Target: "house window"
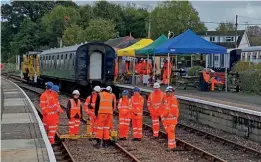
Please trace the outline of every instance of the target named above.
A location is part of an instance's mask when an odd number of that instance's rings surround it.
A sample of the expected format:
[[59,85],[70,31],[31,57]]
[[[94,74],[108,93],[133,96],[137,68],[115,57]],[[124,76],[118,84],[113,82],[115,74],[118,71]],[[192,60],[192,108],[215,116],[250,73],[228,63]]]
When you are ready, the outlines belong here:
[[233,42],[234,41],[234,37],[226,37],[225,40],[227,42]]
[[215,37],[210,37],[210,42],[215,42]]
[[219,59],[219,57],[215,55],[214,57],[214,61],[218,61]]

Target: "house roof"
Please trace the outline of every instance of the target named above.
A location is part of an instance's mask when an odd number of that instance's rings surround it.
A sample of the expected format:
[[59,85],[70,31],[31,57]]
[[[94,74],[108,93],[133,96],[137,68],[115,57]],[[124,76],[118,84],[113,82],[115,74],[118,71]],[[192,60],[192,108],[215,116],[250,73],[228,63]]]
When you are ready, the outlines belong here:
[[[245,30],[238,30],[237,32],[238,38],[235,46],[235,43],[233,42],[211,42],[216,44],[222,46],[223,46],[227,48],[236,48],[236,46],[237,44],[237,48],[238,47],[242,39],[245,32]],[[203,31],[201,32],[196,33],[201,36],[235,36],[235,31]]]

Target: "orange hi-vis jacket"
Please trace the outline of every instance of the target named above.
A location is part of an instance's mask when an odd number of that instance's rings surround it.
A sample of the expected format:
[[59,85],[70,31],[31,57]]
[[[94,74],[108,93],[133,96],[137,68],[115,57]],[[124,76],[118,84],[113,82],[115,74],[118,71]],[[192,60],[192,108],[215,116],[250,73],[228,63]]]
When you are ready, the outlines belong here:
[[[94,92],[89,96],[88,96],[85,102],[84,107],[85,112],[89,115],[94,115],[96,103],[96,101],[98,94],[95,92]],[[92,108],[91,110],[89,107],[90,105]]]
[[151,94],[149,95],[147,103],[148,109],[150,112],[151,116],[160,116],[163,109],[165,108],[166,104],[166,94],[159,90],[160,91],[155,91],[151,92]]
[[40,107],[42,111],[43,115],[45,115],[46,109],[48,105],[49,100],[52,94],[50,93],[52,93],[51,90],[46,90],[40,97]]
[[79,116],[80,119],[81,117],[81,102],[78,98],[77,105],[74,100],[75,99],[70,99],[71,106],[70,113],[70,118],[73,118],[77,113]]
[[203,71],[203,77],[205,81],[205,82],[209,82],[210,78],[211,78],[209,74],[208,75],[206,71]]
[[113,114],[113,102],[114,98],[113,95],[107,92],[102,92],[99,94],[100,98],[99,109],[98,114]]
[[127,118],[131,118],[131,111],[132,109],[131,104],[131,100],[126,97],[122,97],[124,98],[119,99],[118,105],[119,115],[121,117]]
[[139,94],[134,94],[131,98],[130,100],[132,108],[132,119],[142,119],[143,113],[143,109],[144,101],[143,97]]
[[171,95],[166,97],[167,105],[163,111],[162,114],[162,116],[164,120],[164,125],[168,125],[177,124],[177,122],[179,114],[179,103],[177,99],[174,95]]
[[53,96],[56,101],[56,103],[59,109],[58,111],[59,113],[63,113],[64,112],[60,105],[58,97],[58,93],[52,93]]

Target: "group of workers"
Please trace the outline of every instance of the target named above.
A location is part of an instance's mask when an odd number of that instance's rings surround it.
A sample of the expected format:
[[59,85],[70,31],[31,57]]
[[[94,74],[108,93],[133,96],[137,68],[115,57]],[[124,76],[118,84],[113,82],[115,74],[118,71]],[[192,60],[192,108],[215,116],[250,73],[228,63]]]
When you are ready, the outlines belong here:
[[[80,119],[82,118],[82,108],[90,118],[90,132],[95,138],[97,142],[94,146],[95,148],[108,147],[110,140],[110,133],[113,129],[113,112],[118,110],[119,116],[118,131],[119,129],[119,140],[127,140],[129,132],[130,122],[132,122],[133,141],[141,141],[142,137],[143,115],[144,99],[140,93],[140,89],[135,86],[133,95],[129,98],[130,94],[128,90],[123,90],[122,97],[118,100],[118,104],[110,86],[103,88],[95,86],[91,95],[87,97],[83,107],[81,106],[81,102],[79,98],[80,94],[78,90],[73,90],[73,98],[68,101],[66,112],[69,119],[68,127],[69,126],[68,131],[70,135],[75,135],[79,134]],[[178,101],[174,94],[174,89],[170,86],[166,88],[165,93],[161,91],[159,83],[154,83],[153,87],[154,89],[149,96],[147,106],[151,116],[153,127],[153,138],[159,138],[160,118],[164,127],[164,128],[168,135],[168,151],[175,150],[176,146],[175,137],[175,130],[179,114],[179,106]],[[40,104],[43,114],[43,121],[50,143],[54,144],[54,139],[55,133],[58,127],[59,119],[59,114],[63,112],[58,101],[58,97],[59,87],[50,82],[46,83],[46,91],[40,96]]]

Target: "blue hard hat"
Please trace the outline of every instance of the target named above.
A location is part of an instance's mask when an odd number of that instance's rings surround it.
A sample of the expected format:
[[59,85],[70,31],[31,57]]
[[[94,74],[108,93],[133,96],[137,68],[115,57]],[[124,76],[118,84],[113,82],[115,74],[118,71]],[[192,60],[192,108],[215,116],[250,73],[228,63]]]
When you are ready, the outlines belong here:
[[140,89],[137,87],[135,87],[134,90],[134,92],[140,92]]
[[54,84],[52,83],[54,82],[48,82],[45,84],[47,89],[51,89]]
[[55,85],[53,85],[51,89],[52,90],[56,92],[59,92],[59,86]]
[[122,95],[128,95],[129,94],[128,90],[124,90],[122,93]]

